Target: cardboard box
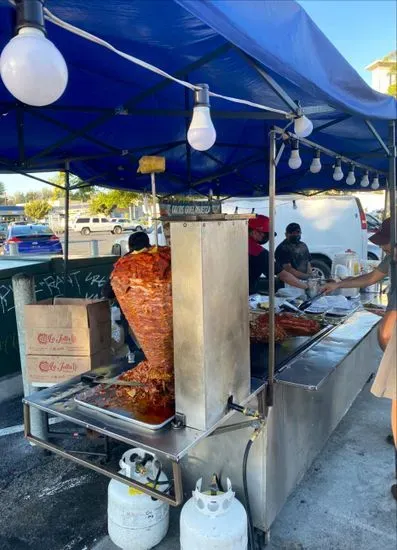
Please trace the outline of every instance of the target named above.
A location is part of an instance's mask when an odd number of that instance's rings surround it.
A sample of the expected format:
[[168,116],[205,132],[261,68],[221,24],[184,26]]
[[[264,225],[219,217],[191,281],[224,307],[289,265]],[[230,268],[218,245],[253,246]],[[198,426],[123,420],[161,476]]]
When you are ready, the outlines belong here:
[[53,303],[42,303],[25,306],[26,351],[26,355],[57,355],[80,356],[90,356],[109,348],[111,344],[111,323],[109,302],[102,300],[92,300],[55,298]]
[[104,350],[96,354],[89,356],[46,356],[26,355],[26,364],[29,382],[46,384],[63,382],[78,375],[107,364],[110,362],[111,355],[109,350]]

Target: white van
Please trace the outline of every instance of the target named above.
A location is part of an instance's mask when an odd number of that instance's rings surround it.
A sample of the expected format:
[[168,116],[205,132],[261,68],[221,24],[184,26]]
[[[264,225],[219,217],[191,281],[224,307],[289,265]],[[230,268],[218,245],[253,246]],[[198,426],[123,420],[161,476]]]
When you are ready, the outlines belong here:
[[[285,238],[285,230],[287,225],[292,222],[298,223],[302,230],[302,240],[308,245],[312,258],[312,265],[316,275],[326,278],[330,277],[332,261],[336,253],[342,253],[349,249],[355,251],[363,261],[368,257],[367,243],[368,239],[366,217],[359,199],[349,196],[302,197],[298,195],[276,196],[276,208],[275,229],[277,233],[276,246]],[[223,201],[222,212],[228,214],[248,214],[252,213],[269,215],[269,198],[231,198]]]

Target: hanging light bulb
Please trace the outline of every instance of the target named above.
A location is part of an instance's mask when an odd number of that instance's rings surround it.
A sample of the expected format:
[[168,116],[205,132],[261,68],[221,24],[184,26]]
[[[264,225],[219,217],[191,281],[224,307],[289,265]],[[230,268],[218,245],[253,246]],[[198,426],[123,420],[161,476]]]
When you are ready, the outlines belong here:
[[306,115],[302,115],[294,119],[294,132],[297,137],[299,137],[303,138],[308,136],[312,133],[313,129],[313,124],[310,119],[305,116]]
[[352,186],[355,184],[356,180],[354,170],[354,166],[355,165],[351,164],[349,169],[347,178],[346,179],[346,184]]
[[372,182],[371,187],[374,191],[375,190],[379,189],[380,185],[379,181],[379,177],[378,174],[375,174],[375,175]]
[[13,37],[3,49],[0,59],[0,74],[5,86],[14,97],[23,103],[34,106],[43,106],[51,104],[61,97],[66,87],[68,80],[68,70],[63,56],[51,41],[46,38],[45,31],[43,8],[43,0],[20,0],[16,2],[17,22],[16,27],[17,35]]
[[320,172],[322,167],[320,159],[320,151],[318,150],[316,150],[312,161],[310,167],[310,172],[314,174],[318,173]]
[[301,167],[302,163],[299,152],[299,145],[298,140],[293,140],[292,142],[291,153],[288,162],[289,167],[292,169],[298,169]]
[[333,179],[336,181],[340,181],[343,179],[344,175],[341,165],[342,163],[340,158],[337,158],[333,174]]
[[363,175],[360,183],[361,187],[368,187],[370,182],[369,181],[368,170],[366,170]]
[[207,84],[198,84],[199,89],[195,90],[193,114],[187,137],[189,143],[193,149],[200,151],[205,151],[209,149],[214,145],[216,138],[216,132],[211,119],[209,97],[209,88]]

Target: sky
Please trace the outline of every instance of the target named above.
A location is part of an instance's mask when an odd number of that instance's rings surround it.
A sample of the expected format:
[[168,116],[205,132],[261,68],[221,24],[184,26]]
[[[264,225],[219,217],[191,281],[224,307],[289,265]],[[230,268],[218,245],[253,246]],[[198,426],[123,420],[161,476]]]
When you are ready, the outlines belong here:
[[[297,0],[307,13],[347,60],[356,70],[364,80],[370,83],[370,73],[364,69],[367,65],[396,49],[396,36],[397,4],[396,0]],[[0,181],[5,182],[7,194],[11,194],[16,191],[40,190],[43,185],[23,176],[15,175],[0,175]],[[55,174],[41,174],[42,179],[47,179]]]

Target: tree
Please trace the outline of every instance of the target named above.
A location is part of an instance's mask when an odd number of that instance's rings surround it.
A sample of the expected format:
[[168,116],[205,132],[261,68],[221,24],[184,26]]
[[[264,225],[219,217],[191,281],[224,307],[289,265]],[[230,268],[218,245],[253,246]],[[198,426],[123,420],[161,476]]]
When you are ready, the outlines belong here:
[[47,201],[41,199],[30,201],[25,204],[25,208],[24,208],[26,216],[36,221],[40,220],[46,217],[51,210],[51,205]]
[[15,204],[24,204],[26,201],[26,197],[25,193],[21,192],[17,191],[19,192],[15,192],[13,196],[14,198]]
[[25,196],[25,201],[28,202],[39,200],[40,200],[40,193],[35,191],[28,191]]
[[[49,181],[61,187],[52,187],[51,199],[55,201],[64,198],[64,193],[65,177],[63,173],[59,173]],[[75,200],[83,202],[87,202],[96,192],[95,187],[84,187],[80,189],[76,189],[70,193],[70,197]],[[72,186],[77,186],[82,183],[82,180],[77,176],[71,173],[69,179],[69,184]]]
[[0,182],[0,204],[5,204],[6,200],[6,193],[5,184],[2,182]]
[[90,199],[90,210],[92,214],[104,214],[109,216],[114,209],[118,207],[123,209],[135,204],[139,204],[141,198],[140,194],[133,192],[115,190],[113,191],[97,193]]

